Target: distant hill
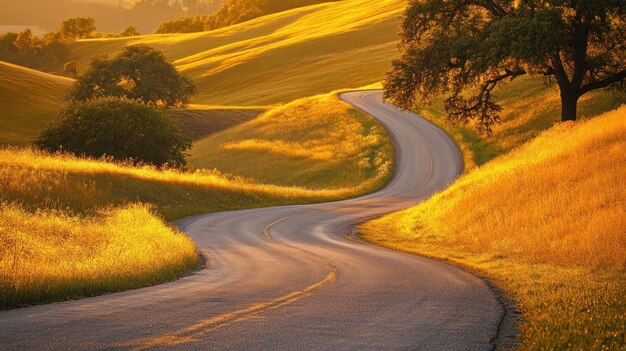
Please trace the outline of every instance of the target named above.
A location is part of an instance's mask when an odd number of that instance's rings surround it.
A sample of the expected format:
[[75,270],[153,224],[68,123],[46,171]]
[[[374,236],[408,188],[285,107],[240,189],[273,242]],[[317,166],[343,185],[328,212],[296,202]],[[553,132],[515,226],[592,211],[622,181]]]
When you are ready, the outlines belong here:
[[64,104],[64,94],[74,81],[67,78],[52,75],[0,61],[0,113],[0,145],[10,144],[15,145],[22,145],[30,143],[38,134],[57,114]]
[[[135,25],[141,33],[153,33],[160,23],[185,14],[185,12],[168,9],[143,8],[134,10],[120,5],[119,0],[0,0],[0,25],[10,25],[20,27],[37,27],[46,31],[57,30],[62,20],[72,17],[82,16],[95,17],[98,31],[106,33],[113,32],[118,33],[130,24]],[[124,0],[121,4],[128,4]]]
[[260,17],[292,9],[327,2],[338,1],[340,0],[226,0],[216,13],[208,16],[203,14],[192,16],[184,16],[161,24],[157,30],[157,33],[185,33],[198,32],[226,27],[231,25],[245,22]]

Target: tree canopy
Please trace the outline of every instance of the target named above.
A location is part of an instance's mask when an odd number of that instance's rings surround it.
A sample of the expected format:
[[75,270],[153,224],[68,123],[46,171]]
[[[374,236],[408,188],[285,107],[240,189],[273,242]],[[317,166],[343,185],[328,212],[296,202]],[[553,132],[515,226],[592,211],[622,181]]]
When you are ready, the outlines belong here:
[[62,21],[60,31],[64,38],[69,39],[83,39],[91,37],[96,31],[95,19],[90,17],[75,17],[77,18],[72,18]]
[[446,94],[445,109],[451,121],[462,123],[474,120],[482,132],[490,132],[492,125],[498,122],[501,108],[496,102],[492,92],[500,84],[525,74],[553,78],[560,88],[562,104],[562,120],[575,120],[577,101],[582,95],[593,90],[607,87],[623,89],[626,76],[626,0],[411,0],[404,14],[401,31],[401,57],[395,60],[385,82],[385,98],[407,109],[436,95]]
[[127,98],[104,97],[67,107],[53,123],[43,132],[35,143],[39,148],[52,152],[63,151],[78,155],[98,158],[106,155],[120,161],[130,160],[136,163],[146,163],[160,166],[164,165],[181,166],[185,164],[185,151],[191,147],[191,141],[182,135],[180,130],[164,111]]
[[188,103],[191,96],[198,91],[192,81],[178,72],[172,63],[168,61],[161,52],[144,45],[134,45],[125,48],[118,56],[110,59],[106,56],[95,57],[91,60],[89,70],[79,78],[70,92],[69,97],[72,102],[79,102],[105,96],[125,97],[138,100],[157,107],[185,107]]
[[53,32],[46,34],[43,38],[39,38],[32,33],[30,29],[26,29],[18,33],[9,32],[0,36],[0,60],[32,68],[38,68],[55,64],[62,63],[68,55],[68,48],[59,32]]

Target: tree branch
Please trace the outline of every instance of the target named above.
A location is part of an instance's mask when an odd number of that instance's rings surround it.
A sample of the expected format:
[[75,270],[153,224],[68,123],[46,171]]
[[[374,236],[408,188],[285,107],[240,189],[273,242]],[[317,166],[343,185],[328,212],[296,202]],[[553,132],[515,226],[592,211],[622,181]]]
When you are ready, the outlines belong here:
[[514,79],[515,77],[526,74],[526,71],[518,67],[512,70],[505,67],[505,72],[485,81],[481,84],[479,93],[467,99],[461,96],[462,89],[458,88],[451,97],[446,100],[446,111],[450,120],[454,122],[466,124],[469,120],[474,119],[478,120],[478,124],[479,132],[489,134],[492,132],[491,126],[500,120],[497,112],[501,111],[501,107],[493,101],[492,92],[499,83],[508,78]]
[[503,17],[507,15],[507,13],[499,4],[492,0],[467,0],[461,4],[466,5],[473,5],[481,7],[487,10],[493,15],[497,17]]
[[554,55],[551,59],[552,67],[551,67],[551,72],[556,78],[557,82],[562,89],[569,89],[571,84],[568,77],[560,57],[558,55]]
[[578,92],[579,97],[590,91],[603,88],[626,79],[626,70],[623,70],[614,75],[601,80],[592,82],[585,85],[580,88]]

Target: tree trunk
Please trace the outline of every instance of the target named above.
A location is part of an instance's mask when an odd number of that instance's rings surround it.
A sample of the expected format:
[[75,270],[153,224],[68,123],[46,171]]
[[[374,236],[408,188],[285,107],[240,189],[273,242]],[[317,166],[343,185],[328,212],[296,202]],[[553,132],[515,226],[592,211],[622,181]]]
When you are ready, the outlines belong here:
[[573,92],[561,92],[562,110],[562,121],[575,121],[577,116],[577,103],[579,98],[577,94]]

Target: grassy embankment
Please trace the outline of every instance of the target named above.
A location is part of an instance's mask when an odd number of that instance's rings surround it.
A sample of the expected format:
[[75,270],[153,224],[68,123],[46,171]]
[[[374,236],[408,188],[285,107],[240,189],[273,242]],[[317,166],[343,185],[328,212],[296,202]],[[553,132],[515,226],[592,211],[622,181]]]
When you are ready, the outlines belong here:
[[[190,167],[216,169],[222,172],[254,179],[259,182],[287,186],[304,186],[316,188],[341,188],[366,183],[375,182],[377,186],[368,188],[373,189],[382,185],[378,176],[380,169],[388,167],[392,147],[382,127],[372,118],[351,108],[346,109],[346,104],[340,101],[335,93],[300,100],[274,109],[258,118],[220,133],[214,134],[195,143],[190,158]],[[345,116],[340,123],[336,120],[337,116]]]
[[[267,112],[259,121],[272,120],[272,138],[287,141],[290,135],[299,135],[304,118],[310,129],[305,145],[319,145],[316,149],[274,157],[263,154],[284,153],[282,148],[257,151],[261,158],[273,158],[273,173],[283,174],[301,187],[268,185],[211,171],[181,172],[132,167],[104,162],[41,154],[25,149],[0,149],[0,203],[5,203],[0,208],[0,309],[22,305],[90,295],[152,284],[179,276],[197,265],[197,251],[190,241],[165,223],[161,217],[169,220],[203,212],[286,204],[325,201],[359,195],[382,187],[391,175],[394,154],[385,130],[375,124],[371,118],[356,111],[332,94],[303,99]],[[322,145],[331,145],[343,156],[338,162],[327,156],[328,148]],[[331,167],[341,182],[334,184],[326,180]],[[259,123],[252,120],[252,126],[241,127],[242,140],[248,140],[245,131]],[[327,107],[312,114],[302,112],[320,108],[320,104]],[[307,170],[290,179],[300,166]],[[293,116],[284,119],[275,116]]]
[[[495,93],[503,108],[501,115],[502,119],[501,123],[495,126],[491,136],[479,135],[471,124],[466,127],[453,126],[445,120],[441,100],[436,100],[431,104],[416,111],[424,117],[432,121],[444,129],[453,137],[462,150],[464,157],[466,172],[484,164],[498,156],[502,155],[531,140],[542,132],[560,121],[560,98],[556,84],[546,85],[543,79],[523,77],[515,80],[503,88],[498,88]],[[600,90],[587,94],[581,98],[578,107],[578,113],[579,119],[586,119],[614,109],[626,102],[626,94]]]
[[[472,169],[448,189],[416,207],[369,222],[359,228],[365,240],[391,248],[452,261],[486,275],[513,297],[524,318],[520,328],[521,349],[622,349],[625,341],[626,287],[626,181],[623,174],[626,164],[626,106],[586,121],[559,125],[540,133],[558,120],[558,94],[552,89],[544,89],[539,81],[520,80],[500,93],[505,102],[504,120],[491,137],[479,137],[469,129],[450,126],[437,117],[437,107],[431,107],[429,117],[445,127],[463,146],[466,159]],[[586,97],[581,104],[582,115],[592,116],[615,107],[624,97],[603,92]]]

